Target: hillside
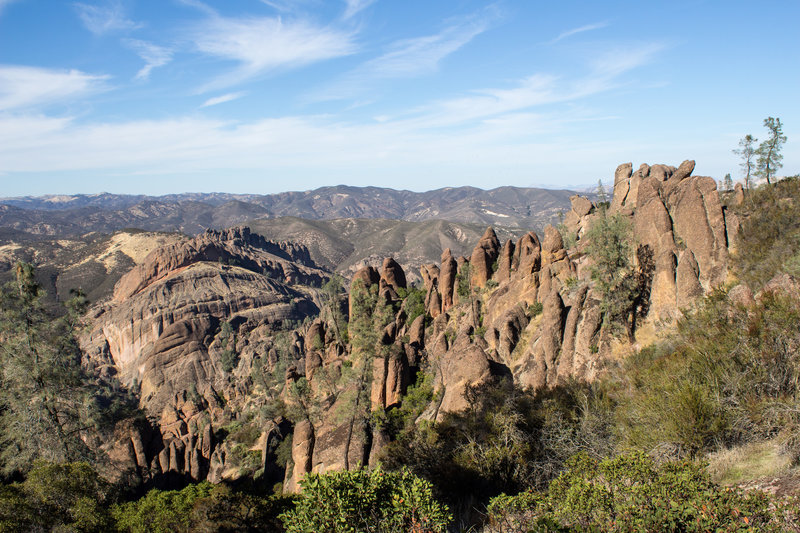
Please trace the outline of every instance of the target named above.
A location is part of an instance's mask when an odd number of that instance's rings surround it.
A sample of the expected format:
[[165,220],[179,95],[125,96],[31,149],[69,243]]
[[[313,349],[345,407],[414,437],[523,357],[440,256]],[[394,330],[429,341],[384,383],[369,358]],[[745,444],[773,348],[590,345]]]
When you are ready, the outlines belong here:
[[[379,219],[354,219],[310,220],[293,217],[282,217],[275,219],[261,219],[248,222],[248,226],[254,231],[272,240],[297,242],[306,246],[317,263],[343,275],[349,279],[358,270],[366,265],[379,266],[385,257],[393,257],[406,271],[410,281],[420,281],[419,270],[423,264],[436,262],[447,248],[455,255],[466,255],[471,251],[485,230],[485,225],[458,223],[441,220],[431,220],[416,222]],[[495,229],[501,239],[517,238],[528,231],[501,226]]]
[[422,193],[387,188],[336,186],[300,192],[290,192],[268,195],[209,193],[191,193],[158,197],[107,194],[6,198],[0,199],[0,227],[44,235],[78,235],[90,232],[109,233],[126,228],[136,228],[152,231],[178,231],[191,235],[209,228],[218,229],[234,226],[256,218],[296,217],[315,220],[349,218],[424,221],[437,219],[457,222],[541,230],[546,224],[556,222],[559,212],[568,210],[571,191],[528,188],[504,187],[488,190],[466,187],[446,188]]
[[[368,264],[378,266],[386,256],[393,256],[409,274],[409,282],[421,282],[419,271],[421,265],[437,261],[448,247],[455,254],[466,255],[481,237],[485,227],[475,224],[452,223],[439,220],[416,222],[380,219],[305,220],[293,217],[283,217],[275,219],[262,219],[246,222],[248,228],[272,241],[300,243],[307,248],[314,263],[331,272],[336,272],[348,279],[360,268]],[[51,296],[62,300],[74,287],[83,289],[91,301],[105,300],[110,295],[117,280],[150,252],[166,244],[189,240],[183,234],[127,229],[108,234],[101,233],[56,237],[5,229],[0,235],[0,281],[9,281],[13,276],[12,268],[19,260],[30,263],[37,267],[37,278]],[[498,227],[496,232],[504,239],[520,236],[524,231]]]

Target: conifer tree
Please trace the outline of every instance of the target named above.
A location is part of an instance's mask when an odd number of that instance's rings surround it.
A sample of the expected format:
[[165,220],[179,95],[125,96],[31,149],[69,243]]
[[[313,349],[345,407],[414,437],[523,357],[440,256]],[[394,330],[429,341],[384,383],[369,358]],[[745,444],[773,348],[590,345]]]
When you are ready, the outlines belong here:
[[92,452],[82,438],[87,430],[97,425],[101,416],[95,389],[81,363],[81,353],[76,336],[80,315],[87,303],[84,295],[76,291],[66,305],[66,312],[59,316],[43,302],[44,292],[35,279],[33,266],[21,263],[16,266],[16,279],[0,289],[0,467],[7,473],[28,470],[38,458],[56,463],[94,458]]
[[744,187],[749,190],[752,185],[752,176],[755,170],[755,161],[756,151],[755,144],[757,140],[753,135],[748,134],[739,141],[739,149],[734,149],[733,153],[739,155],[741,160],[740,166],[744,176]]
[[772,184],[770,178],[775,176],[777,170],[781,168],[783,156],[781,153],[782,145],[787,139],[782,130],[782,124],[780,118],[767,117],[764,121],[764,125],[769,131],[768,137],[759,146],[755,153],[757,155],[756,168],[757,168],[756,175],[765,178],[768,184]]

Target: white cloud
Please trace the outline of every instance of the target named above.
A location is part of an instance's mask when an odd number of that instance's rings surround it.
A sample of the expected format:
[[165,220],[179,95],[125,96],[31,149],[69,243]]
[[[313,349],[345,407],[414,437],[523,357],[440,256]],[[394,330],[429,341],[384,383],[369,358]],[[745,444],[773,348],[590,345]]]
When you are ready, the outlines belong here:
[[448,27],[438,34],[434,35],[400,41],[393,44],[390,51],[375,59],[369,61],[362,67],[367,74],[386,78],[412,76],[435,71],[442,60],[468,43],[475,37],[486,30],[488,26],[488,21],[474,21],[466,24]]
[[226,18],[215,16],[203,22],[192,31],[190,37],[199,51],[217,57],[239,63],[239,68],[204,87],[202,92],[234,85],[276,69],[294,68],[350,54],[356,50],[352,34],[327,27],[321,27],[304,20],[284,21],[280,18]]
[[78,3],[75,6],[81,19],[88,30],[95,35],[101,35],[115,31],[128,31],[139,28],[141,26],[127,17],[124,7],[119,0],[110,0],[105,6],[93,5]]
[[0,111],[5,111],[41,107],[85,96],[103,89],[106,76],[88,74],[75,70],[64,71],[24,66],[16,66],[0,65]]
[[351,18],[361,11],[365,9],[375,2],[377,0],[345,0],[346,8],[343,17],[346,20]]
[[596,73],[609,78],[621,75],[626,72],[651,62],[656,54],[664,49],[665,45],[658,43],[647,43],[637,44],[635,43],[627,46],[615,48],[609,51],[600,54],[590,62]]
[[156,45],[152,43],[134,39],[127,39],[123,42],[133,50],[145,61],[145,65],[136,74],[136,79],[147,79],[153,69],[166,65],[172,60],[173,50]]
[[231,101],[232,101],[241,97],[246,93],[243,92],[238,92],[234,93],[229,93],[216,97],[210,98],[203,103],[200,107],[208,107]]
[[[597,179],[590,172],[607,167],[610,173],[621,160],[642,152],[638,137],[598,140],[599,125],[591,126],[590,122],[614,120],[580,104],[590,96],[616,87],[624,74],[650,60],[656,47],[638,47],[650,53],[620,55],[619,51],[599,55],[583,77],[570,79],[548,74],[531,75],[508,87],[480,89],[463,96],[433,102],[397,116],[362,122],[328,116],[291,116],[235,122],[195,117],[115,123],[88,123],[35,116],[0,121],[0,167],[11,173],[78,171],[146,175],[249,176],[291,176],[293,186],[312,188],[314,176],[365,183],[379,175],[384,179],[425,176],[430,185],[442,186],[441,175],[480,185],[490,176],[507,183],[530,184],[532,171],[555,177],[567,160],[573,168],[578,166],[577,158],[593,159],[585,165],[591,183]],[[206,100],[206,107],[239,97],[241,93],[229,93]],[[568,144],[557,140],[564,135],[571,139]],[[201,181],[192,181],[192,187],[204,187]],[[633,155],[620,155],[622,147]],[[164,187],[153,178],[153,187]]]
[[475,16],[448,26],[437,34],[397,41],[390,45],[388,51],[377,57],[368,61],[330,85],[312,93],[307,97],[313,101],[321,101],[342,99],[354,96],[368,89],[377,80],[418,76],[437,71],[442,61],[488,29],[495,17],[488,11],[484,16]]
[[603,28],[608,26],[608,22],[600,22],[597,23],[586,25],[568,30],[563,32],[550,42],[550,44],[553,44],[567,38],[577,34],[585,32]]

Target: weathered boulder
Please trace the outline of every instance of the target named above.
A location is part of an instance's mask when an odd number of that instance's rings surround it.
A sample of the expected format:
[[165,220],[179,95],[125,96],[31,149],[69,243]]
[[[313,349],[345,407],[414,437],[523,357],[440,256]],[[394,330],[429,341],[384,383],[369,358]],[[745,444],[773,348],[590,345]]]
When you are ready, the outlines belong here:
[[403,269],[392,257],[386,257],[383,263],[380,275],[380,279],[387,285],[393,288],[395,291],[399,289],[404,289],[407,287],[406,282],[406,277]]
[[700,270],[695,257],[691,250],[685,250],[680,256],[677,266],[676,273],[676,303],[679,309],[688,308],[697,298],[703,294],[703,288],[699,280]]
[[291,476],[288,481],[284,486],[284,491],[289,494],[297,493],[300,489],[299,483],[306,474],[312,471],[312,463],[315,440],[315,433],[314,428],[308,420],[302,420],[295,425],[292,440],[292,458],[294,465]]
[[699,268],[699,280],[705,291],[724,283],[727,273],[728,252],[724,218],[715,181],[707,177],[693,177],[682,180],[667,197],[676,235],[691,252]]
[[443,252],[441,259],[441,265],[439,283],[439,290],[441,295],[442,305],[442,311],[444,312],[451,308],[454,304],[454,293],[455,281],[457,273],[457,262],[452,256],[449,248]]
[[744,189],[741,183],[737,182],[734,189],[734,205],[740,206],[744,203],[745,197]]
[[460,412],[468,406],[465,396],[465,390],[468,385],[478,385],[485,382],[491,375],[489,360],[483,350],[475,344],[470,344],[465,337],[461,337],[461,341],[452,347],[438,359],[438,371],[435,388],[442,396],[438,412],[440,416],[448,412]]
[[425,315],[420,315],[415,318],[409,329],[409,344],[420,348],[425,346]]
[[623,206],[625,205],[630,189],[630,181],[632,173],[632,163],[626,163],[618,166],[615,172],[613,195],[611,205],[611,210],[616,212]]
[[494,274],[494,278],[499,284],[509,280],[511,276],[512,266],[515,247],[514,243],[510,238],[501,247],[497,261],[498,266],[497,270]]
[[513,371],[515,376],[523,387],[530,387],[534,389],[549,385],[555,385],[557,381],[557,358],[561,349],[564,327],[564,306],[562,298],[557,290],[551,290],[544,300],[542,317],[539,326],[539,336],[529,348],[528,354]]
[[471,284],[475,287],[483,287],[492,276],[493,272],[493,265],[499,256],[500,246],[499,241],[495,232],[490,226],[484,234],[474,249],[470,258],[471,276]]
[[354,297],[353,292],[355,288],[367,290],[374,284],[380,284],[381,278],[377,270],[371,266],[366,266],[354,273],[351,283],[351,287],[349,297],[349,320],[353,321],[353,309]]
[[593,210],[594,206],[591,201],[584,197],[579,195],[572,195],[570,199],[572,211],[580,218],[581,218],[587,215]]
[[512,268],[516,268],[519,276],[524,278],[538,271],[541,267],[542,253],[542,247],[538,237],[535,233],[529,232],[519,239],[516,247],[512,264]]

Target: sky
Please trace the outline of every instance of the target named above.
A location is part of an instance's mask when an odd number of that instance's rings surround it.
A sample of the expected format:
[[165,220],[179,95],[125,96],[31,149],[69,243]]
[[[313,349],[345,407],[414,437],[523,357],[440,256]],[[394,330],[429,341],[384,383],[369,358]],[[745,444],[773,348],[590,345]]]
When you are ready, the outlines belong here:
[[731,152],[746,133],[764,139],[764,118],[780,117],[787,138],[781,175],[800,174],[800,1],[654,1],[424,0],[78,0],[0,0],[0,197],[107,192],[158,195],[185,192],[271,193],[332,185],[379,186],[420,191],[467,184],[486,189],[507,185],[577,188],[612,182],[615,168],[623,162],[679,165],[683,159],[696,159],[695,174],[740,179],[739,159]]

